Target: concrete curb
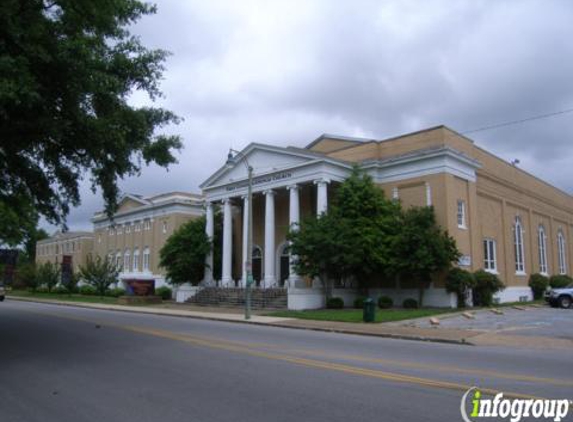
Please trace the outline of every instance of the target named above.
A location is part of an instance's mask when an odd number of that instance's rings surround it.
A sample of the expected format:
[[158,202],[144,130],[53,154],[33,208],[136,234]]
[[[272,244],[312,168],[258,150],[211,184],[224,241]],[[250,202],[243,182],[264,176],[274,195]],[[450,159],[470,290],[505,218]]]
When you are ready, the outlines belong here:
[[[352,335],[404,340],[471,346],[475,346],[475,344],[465,339],[457,340],[436,337],[420,336],[406,334],[366,332],[341,328],[306,326],[293,326],[279,322],[266,322],[247,320],[221,318],[209,316],[205,313],[201,315],[194,314],[168,313],[143,308],[139,310],[130,308],[124,309],[113,307],[103,304],[91,304],[83,303],[47,300],[32,298],[26,298],[14,296],[7,296],[5,299],[25,302],[81,308],[85,309],[122,312],[138,314],[195,319],[222,322],[257,325],[261,326],[292,329]],[[302,321],[302,320],[294,318],[284,318],[284,321]]]

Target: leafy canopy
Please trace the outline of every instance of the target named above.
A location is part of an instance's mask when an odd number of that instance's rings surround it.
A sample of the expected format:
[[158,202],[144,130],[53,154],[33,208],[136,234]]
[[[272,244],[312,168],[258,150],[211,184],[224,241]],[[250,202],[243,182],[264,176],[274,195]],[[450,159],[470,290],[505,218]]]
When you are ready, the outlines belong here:
[[165,167],[175,162],[172,150],[182,148],[179,137],[156,134],[157,129],[179,121],[172,112],[157,107],[136,107],[128,104],[128,98],[136,89],[146,92],[152,101],[161,95],[157,84],[162,74],[166,51],[146,49],[127,29],[143,16],[155,13],[155,6],[136,0],[3,0],[0,4],[0,181],[0,240],[19,243],[23,236],[21,228],[36,218],[38,213],[54,224],[63,224],[71,206],[80,205],[79,181],[88,176],[93,191],[101,187],[108,213],[112,213],[117,205],[118,192],[117,179],[139,174],[142,165],[152,163]]
[[301,226],[291,228],[288,238],[291,243],[291,253],[297,256],[296,268],[299,274],[313,277],[320,276],[322,280],[337,279],[354,276],[362,287],[367,287],[372,276],[376,274],[386,274],[391,272],[392,256],[392,241],[398,230],[396,223],[400,210],[399,204],[394,203],[386,198],[383,191],[375,186],[371,178],[355,166],[350,176],[341,184],[327,213],[319,217],[313,217],[303,220]]
[[196,285],[204,278],[205,259],[211,248],[211,242],[205,232],[206,219],[203,217],[184,223],[178,230],[169,237],[160,252],[160,266],[166,268],[166,278],[172,284],[179,285],[187,282]]
[[103,259],[99,256],[94,259],[89,259],[85,266],[80,266],[79,271],[79,278],[90,286],[94,287],[100,296],[104,296],[106,292],[112,284],[117,283],[118,279],[119,270],[112,260],[109,260],[107,257]]

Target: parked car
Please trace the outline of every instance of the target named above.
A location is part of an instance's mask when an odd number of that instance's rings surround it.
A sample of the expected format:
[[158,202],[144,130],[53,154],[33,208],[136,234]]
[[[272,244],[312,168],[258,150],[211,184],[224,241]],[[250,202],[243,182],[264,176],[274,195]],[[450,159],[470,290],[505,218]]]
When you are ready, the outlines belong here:
[[563,288],[550,289],[545,296],[545,300],[553,307],[570,308],[573,303],[573,283]]
[[6,292],[4,285],[1,282],[0,284],[0,302],[4,301]]

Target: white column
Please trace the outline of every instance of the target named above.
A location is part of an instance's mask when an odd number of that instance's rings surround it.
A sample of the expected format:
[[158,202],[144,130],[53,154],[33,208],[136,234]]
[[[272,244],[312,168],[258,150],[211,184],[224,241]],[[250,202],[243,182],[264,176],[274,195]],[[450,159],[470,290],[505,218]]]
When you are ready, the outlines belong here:
[[426,195],[426,204],[427,206],[431,206],[432,204],[432,193],[430,184],[427,182],[425,183]]
[[[290,191],[289,200],[289,224],[291,229],[298,229],[298,225],[300,221],[299,187],[297,185],[293,185],[286,188]],[[297,257],[291,254],[290,259],[289,286],[292,287],[299,287],[300,281],[300,276],[296,272],[293,264]]]
[[224,207],[223,241],[222,274],[221,285],[225,287],[231,284],[232,280],[232,208],[230,199],[228,198],[223,201]]
[[329,181],[324,179],[321,179],[314,182],[317,186],[317,215],[321,216],[320,215],[327,212],[328,205],[327,196],[327,188]]
[[247,274],[246,263],[248,259],[248,221],[249,217],[248,212],[248,196],[244,195],[243,198],[243,223],[242,246],[242,271],[241,286],[246,287]]
[[[203,284],[208,286],[213,284],[213,245],[206,257]],[[214,234],[214,215],[213,206],[209,201],[206,205],[206,224],[205,231],[208,238],[212,241]]]
[[264,192],[266,197],[265,206],[265,245],[264,268],[264,287],[271,287],[276,283],[275,272],[275,206],[274,199],[275,191],[269,190]]

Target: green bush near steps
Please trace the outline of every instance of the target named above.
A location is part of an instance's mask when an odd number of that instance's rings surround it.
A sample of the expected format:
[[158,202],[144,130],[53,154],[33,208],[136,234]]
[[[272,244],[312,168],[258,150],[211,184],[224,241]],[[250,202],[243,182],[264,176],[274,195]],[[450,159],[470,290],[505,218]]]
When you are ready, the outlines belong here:
[[381,309],[387,309],[392,308],[394,304],[393,299],[387,296],[380,296],[378,300],[378,307]]
[[548,287],[550,282],[548,277],[538,273],[531,275],[528,284],[532,291],[534,299],[538,300],[543,298],[544,293]]
[[172,289],[166,286],[162,286],[160,287],[155,289],[155,294],[156,296],[160,296],[163,300],[171,300],[172,298]]
[[358,297],[354,299],[353,306],[356,309],[363,309],[365,297]]
[[418,307],[418,302],[416,299],[410,298],[408,298],[404,300],[402,306],[405,309],[417,309]]
[[106,291],[106,296],[117,298],[126,294],[126,290],[122,288],[113,288]]
[[566,275],[555,275],[550,277],[549,281],[549,285],[554,289],[560,288],[564,288],[573,283],[573,278],[570,277]]
[[326,307],[329,309],[343,309],[344,307],[344,302],[342,298],[338,297],[333,297],[328,299],[326,303]]

